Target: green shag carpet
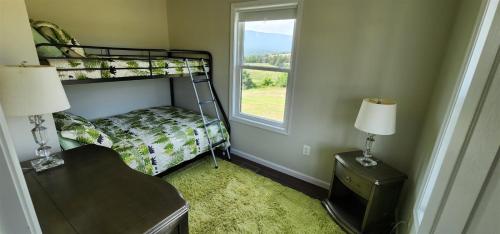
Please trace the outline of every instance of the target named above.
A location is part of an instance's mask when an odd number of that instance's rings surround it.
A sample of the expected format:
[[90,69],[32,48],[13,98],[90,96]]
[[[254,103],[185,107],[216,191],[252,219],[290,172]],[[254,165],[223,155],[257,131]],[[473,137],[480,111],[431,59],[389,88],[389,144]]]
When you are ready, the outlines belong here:
[[315,233],[344,233],[340,227],[333,222],[319,201],[293,189],[287,187],[227,161],[218,160],[219,168],[214,170],[209,157],[194,163],[186,168],[163,177],[178,189],[183,195],[190,205],[189,216],[190,233]]

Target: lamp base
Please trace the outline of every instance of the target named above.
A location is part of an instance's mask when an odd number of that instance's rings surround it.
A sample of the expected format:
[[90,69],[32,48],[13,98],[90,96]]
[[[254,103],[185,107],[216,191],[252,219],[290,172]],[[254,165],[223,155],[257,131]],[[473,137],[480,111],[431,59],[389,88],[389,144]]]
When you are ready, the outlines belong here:
[[64,161],[60,156],[56,155],[51,155],[49,156],[37,159],[31,161],[31,164],[33,168],[36,172],[39,172],[47,170],[64,164]]
[[361,157],[356,157],[356,161],[361,164],[361,165],[365,167],[369,167],[376,166],[377,164],[377,162],[370,157],[360,156]]

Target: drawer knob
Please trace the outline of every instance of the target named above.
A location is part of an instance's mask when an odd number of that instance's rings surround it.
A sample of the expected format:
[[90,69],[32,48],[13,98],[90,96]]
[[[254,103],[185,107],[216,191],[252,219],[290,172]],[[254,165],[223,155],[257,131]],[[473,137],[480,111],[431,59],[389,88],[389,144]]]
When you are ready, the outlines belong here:
[[347,176],[345,177],[346,181],[350,183],[351,181],[351,177]]

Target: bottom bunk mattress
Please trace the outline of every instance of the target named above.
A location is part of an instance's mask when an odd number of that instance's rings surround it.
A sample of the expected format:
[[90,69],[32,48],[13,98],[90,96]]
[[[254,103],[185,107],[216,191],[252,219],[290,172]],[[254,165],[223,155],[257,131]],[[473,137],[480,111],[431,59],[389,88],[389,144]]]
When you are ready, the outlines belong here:
[[[91,121],[95,128],[108,135],[112,142],[111,148],[118,152],[121,156],[122,160],[130,167],[145,174],[156,175],[172,167],[210,150],[202,118],[199,114],[181,108],[168,106],[136,110],[123,114]],[[208,133],[212,142],[218,142],[223,140],[223,136],[219,131],[218,123],[207,126]],[[226,129],[221,122],[223,132],[227,141],[219,147],[229,147],[229,136]]]

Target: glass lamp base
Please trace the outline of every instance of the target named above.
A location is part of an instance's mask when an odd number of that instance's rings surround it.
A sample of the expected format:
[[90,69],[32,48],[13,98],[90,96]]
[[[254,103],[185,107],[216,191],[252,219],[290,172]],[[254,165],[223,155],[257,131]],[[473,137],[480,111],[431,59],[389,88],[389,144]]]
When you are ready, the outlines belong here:
[[44,171],[64,164],[64,160],[60,157],[56,155],[52,155],[50,156],[37,159],[31,161],[31,164],[35,171],[38,172]]
[[360,157],[356,157],[356,161],[361,164],[361,165],[365,167],[369,167],[376,166],[377,164],[377,162],[371,158],[370,157],[366,157],[362,156]]

